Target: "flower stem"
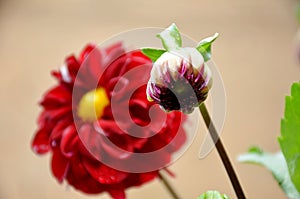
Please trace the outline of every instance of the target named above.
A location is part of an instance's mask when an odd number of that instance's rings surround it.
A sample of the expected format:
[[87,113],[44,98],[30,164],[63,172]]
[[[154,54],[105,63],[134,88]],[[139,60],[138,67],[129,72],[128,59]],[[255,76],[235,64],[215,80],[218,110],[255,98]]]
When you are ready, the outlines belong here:
[[202,103],[199,107],[201,113],[207,127],[208,128],[213,141],[214,141],[216,147],[219,155],[221,159],[229,177],[233,187],[236,195],[238,199],[246,199],[245,195],[242,188],[237,176],[232,165],[220,138],[208,112],[206,107],[204,103]]
[[161,173],[160,171],[158,174],[158,175],[161,181],[172,196],[174,199],[180,199],[179,195],[177,194],[175,190],[168,181]]

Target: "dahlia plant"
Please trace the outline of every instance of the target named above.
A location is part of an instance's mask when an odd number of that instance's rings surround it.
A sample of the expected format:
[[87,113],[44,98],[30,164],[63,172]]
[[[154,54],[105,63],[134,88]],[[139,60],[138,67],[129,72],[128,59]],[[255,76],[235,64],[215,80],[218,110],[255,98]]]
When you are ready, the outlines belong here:
[[[78,57],[72,55],[66,58],[64,65],[51,73],[58,82],[45,93],[40,102],[42,109],[37,122],[38,126],[32,142],[32,150],[39,155],[51,153],[51,167],[52,173],[59,183],[66,182],[77,190],[87,194],[98,194],[106,191],[113,199],[126,199],[125,192],[127,188],[140,186],[158,178],[169,192],[174,199],[181,198],[161,171],[164,170],[172,176],[167,167],[172,161],[172,156],[184,148],[188,134],[185,127],[188,116],[198,108],[209,131],[211,137],[219,154],[237,197],[241,199],[247,198],[244,192],[206,106],[205,102],[212,86],[213,75],[207,62],[211,59],[211,46],[218,36],[217,34],[202,40],[195,47],[183,47],[181,36],[177,26],[173,24],[157,35],[162,43],[163,48],[146,48],[129,50],[120,42],[104,47],[88,44]],[[300,152],[300,138],[298,134],[300,127],[300,83],[295,83],[292,88],[292,95],[286,99],[286,107],[285,116],[282,122],[282,134],[279,140],[282,152],[275,154],[266,153],[258,148],[252,148],[248,153],[239,157],[240,161],[262,164],[271,170],[289,198],[294,199],[300,199],[300,166],[299,162]],[[199,196],[198,199],[229,199],[216,191],[209,191]]]

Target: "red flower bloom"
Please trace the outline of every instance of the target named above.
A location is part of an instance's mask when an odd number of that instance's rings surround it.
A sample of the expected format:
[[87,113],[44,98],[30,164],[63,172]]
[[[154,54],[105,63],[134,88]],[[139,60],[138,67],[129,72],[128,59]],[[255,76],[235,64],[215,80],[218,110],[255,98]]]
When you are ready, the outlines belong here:
[[[186,136],[181,124],[184,117],[180,112],[173,112],[168,114],[154,107],[154,103],[148,102],[146,95],[146,85],[151,69],[151,61],[139,51],[125,52],[121,44],[118,43],[104,49],[99,49],[92,45],[88,45],[78,58],[71,56],[67,58],[64,66],[58,71],[53,72],[54,77],[58,80],[58,84],[47,92],[40,103],[43,108],[38,120],[38,129],[32,143],[33,150],[39,154],[52,153],[52,173],[60,183],[65,180],[75,188],[89,194],[106,191],[115,199],[125,198],[124,190],[129,187],[141,185],[154,179],[158,175],[158,171],[161,167],[154,169],[150,165],[165,165],[170,162],[172,153],[178,150],[185,142]],[[161,153],[152,156],[150,160],[141,158],[145,154],[157,151]],[[135,78],[126,76],[130,70],[143,68],[134,73]],[[139,79],[145,77],[145,85],[139,85],[135,79]],[[137,168],[143,167],[143,171],[131,172],[130,166]],[[148,113],[151,107],[150,113],[152,121]],[[136,158],[136,154],[142,155]],[[163,122],[161,118],[166,118]]]

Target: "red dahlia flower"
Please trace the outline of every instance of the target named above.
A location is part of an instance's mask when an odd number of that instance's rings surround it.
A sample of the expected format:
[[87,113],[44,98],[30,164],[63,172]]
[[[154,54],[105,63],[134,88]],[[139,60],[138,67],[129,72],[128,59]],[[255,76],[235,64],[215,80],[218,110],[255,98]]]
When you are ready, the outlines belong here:
[[[60,183],[65,180],[75,188],[85,193],[94,194],[106,191],[115,199],[125,198],[125,189],[134,186],[138,186],[150,181],[158,176],[158,171],[162,167],[142,172],[131,172],[128,166],[128,162],[133,166],[141,166],[155,164],[155,162],[162,162],[166,164],[170,162],[172,153],[178,150],[185,143],[186,135],[181,124],[183,116],[180,112],[174,112],[167,114],[158,109],[151,109],[152,121],[148,113],[154,103],[148,101],[146,95],[146,85],[151,69],[151,61],[139,51],[126,52],[120,43],[104,48],[100,49],[92,45],[88,45],[78,58],[71,56],[67,58],[64,66],[58,71],[53,72],[54,77],[58,80],[58,84],[46,93],[40,103],[43,109],[38,120],[38,128],[32,143],[33,150],[38,154],[44,154],[50,152],[52,156],[52,173]],[[138,85],[134,79],[126,77],[125,73],[143,66],[143,70],[135,74],[137,79],[145,77],[145,85]],[[158,150],[162,152],[153,157],[151,163],[141,159],[133,158],[135,154],[147,154]],[[150,124],[150,128],[143,128]],[[117,111],[112,109],[117,106]],[[123,167],[123,161],[127,164]],[[161,118],[166,118],[162,122]]]

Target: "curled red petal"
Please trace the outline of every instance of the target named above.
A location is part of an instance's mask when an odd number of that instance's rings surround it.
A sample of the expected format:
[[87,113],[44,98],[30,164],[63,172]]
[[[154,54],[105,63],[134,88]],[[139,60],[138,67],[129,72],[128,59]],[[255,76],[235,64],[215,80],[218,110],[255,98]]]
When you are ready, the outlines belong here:
[[[115,130],[113,126],[111,126],[110,131],[111,132],[109,132],[104,129],[100,127],[98,127],[97,131],[89,125],[85,123],[79,130],[79,134],[80,138],[85,146],[86,146],[88,151],[96,158],[100,160],[105,157],[106,158],[120,160],[130,157],[130,153],[133,149],[131,145],[127,145],[125,144],[117,145],[122,141],[119,136],[118,139],[119,143],[115,143],[107,138],[105,135],[114,131]],[[127,150],[125,150],[120,147],[125,146]],[[118,136],[118,134],[115,135]]]
[[141,148],[148,138],[144,138],[134,137],[137,133],[141,136],[147,137],[149,135],[149,131],[145,130],[141,132],[140,129],[136,129],[136,126],[131,126],[130,122],[124,123],[118,121],[118,123],[112,120],[106,121],[108,120],[100,120],[94,124],[95,127],[100,134],[107,137],[106,140],[103,136],[101,139],[102,146],[109,155],[119,158],[124,159],[128,157],[134,149]]
[[60,149],[63,155],[67,157],[71,157],[77,150],[76,145],[78,143],[79,139],[77,135],[76,129],[74,125],[71,125],[64,129],[61,140],[60,145]]
[[87,160],[89,159],[84,159],[83,162],[84,165],[87,170],[94,179],[103,184],[116,184],[122,182],[128,175],[128,173],[116,170],[101,163],[102,162]]
[[50,139],[51,141],[54,140],[60,139],[66,127],[70,126],[73,122],[71,117],[68,117],[64,118],[60,120],[56,124],[52,130],[51,133]]

